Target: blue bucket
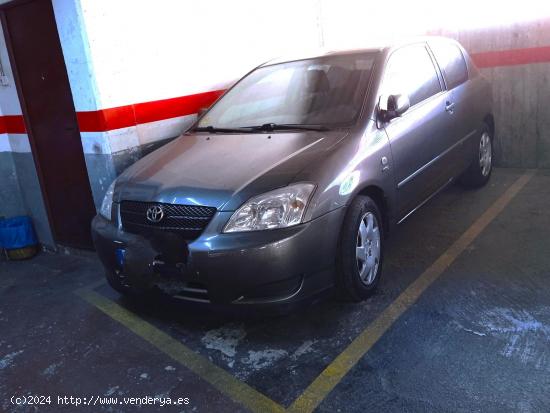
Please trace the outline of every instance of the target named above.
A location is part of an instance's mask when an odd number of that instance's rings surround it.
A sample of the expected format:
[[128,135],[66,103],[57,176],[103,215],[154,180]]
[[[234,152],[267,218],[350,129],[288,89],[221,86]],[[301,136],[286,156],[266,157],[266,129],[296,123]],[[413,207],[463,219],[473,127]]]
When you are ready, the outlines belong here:
[[9,250],[23,248],[36,245],[37,243],[37,239],[32,224],[31,218],[27,216],[19,216],[5,219],[0,219],[0,247]]

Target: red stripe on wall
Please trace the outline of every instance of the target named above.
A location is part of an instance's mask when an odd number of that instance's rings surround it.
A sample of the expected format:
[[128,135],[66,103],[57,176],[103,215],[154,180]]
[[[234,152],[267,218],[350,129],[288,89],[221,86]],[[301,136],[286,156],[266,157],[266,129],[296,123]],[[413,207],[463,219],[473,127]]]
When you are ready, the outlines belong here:
[[225,90],[218,90],[187,96],[138,104],[134,105],[136,120],[136,124],[151,122],[181,116],[193,114],[197,113],[202,108],[209,107]]
[[136,125],[136,121],[134,111],[134,105],[128,105],[119,107],[112,108],[94,111],[87,111],[77,112],[77,116],[80,132],[102,132]]
[[23,115],[7,115],[5,116],[0,116],[0,133],[14,133],[14,134],[18,133],[22,134],[26,133],[26,130]]
[[180,97],[136,104],[94,111],[77,112],[77,116],[80,129],[83,132],[101,132],[121,128],[134,126],[138,124],[147,123],[197,113],[201,108],[210,106],[224,91],[222,90],[218,90],[203,93]]
[[484,68],[519,65],[538,63],[550,62],[550,46],[541,47],[517,49],[474,53],[471,56],[474,61],[479,68]]

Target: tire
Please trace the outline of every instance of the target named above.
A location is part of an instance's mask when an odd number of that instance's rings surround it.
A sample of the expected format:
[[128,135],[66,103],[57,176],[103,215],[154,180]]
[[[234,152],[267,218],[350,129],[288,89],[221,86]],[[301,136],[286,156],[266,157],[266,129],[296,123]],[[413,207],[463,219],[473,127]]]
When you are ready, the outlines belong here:
[[380,210],[374,200],[367,196],[357,196],[349,206],[343,223],[338,254],[338,261],[337,286],[340,298],[349,301],[359,302],[369,297],[375,290],[379,281],[382,270],[384,235]]
[[493,142],[493,137],[487,124],[483,124],[480,137],[479,137],[474,156],[470,165],[460,178],[460,183],[464,186],[470,188],[478,188],[484,186],[490,178],[492,172]]

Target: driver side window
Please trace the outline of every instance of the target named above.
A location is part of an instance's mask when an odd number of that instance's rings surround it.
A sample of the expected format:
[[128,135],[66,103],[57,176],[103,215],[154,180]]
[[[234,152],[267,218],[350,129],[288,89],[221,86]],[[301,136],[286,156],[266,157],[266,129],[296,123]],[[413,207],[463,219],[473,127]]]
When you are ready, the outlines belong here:
[[415,44],[398,49],[391,54],[386,70],[382,86],[383,94],[403,94],[408,95],[411,107],[440,92],[441,86],[432,60],[426,48],[423,44]]

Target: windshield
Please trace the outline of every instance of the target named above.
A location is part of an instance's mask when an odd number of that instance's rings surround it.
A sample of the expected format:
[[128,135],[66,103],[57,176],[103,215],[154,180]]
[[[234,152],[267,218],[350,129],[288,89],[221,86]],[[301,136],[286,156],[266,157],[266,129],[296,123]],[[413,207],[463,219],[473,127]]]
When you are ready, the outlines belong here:
[[217,102],[200,121],[196,127],[203,128],[211,127],[220,128],[241,128],[266,124],[297,125],[316,125],[331,126],[346,125],[354,122],[360,112],[376,52],[363,52],[351,54],[321,57],[266,66],[256,69],[238,83]]

